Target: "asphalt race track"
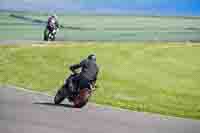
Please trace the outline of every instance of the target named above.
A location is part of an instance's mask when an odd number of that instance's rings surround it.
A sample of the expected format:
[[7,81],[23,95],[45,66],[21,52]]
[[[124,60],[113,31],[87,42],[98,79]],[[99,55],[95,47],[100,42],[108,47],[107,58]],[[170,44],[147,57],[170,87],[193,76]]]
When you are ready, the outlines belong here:
[[52,102],[52,97],[40,94],[37,94],[20,90],[13,87],[0,87],[0,133],[200,133],[200,121],[196,120],[185,119],[155,115],[149,113],[145,113],[133,112],[125,110],[120,110],[109,107],[98,106],[93,104],[89,104],[89,105],[82,109],[73,108],[65,102],[59,106],[55,106]]

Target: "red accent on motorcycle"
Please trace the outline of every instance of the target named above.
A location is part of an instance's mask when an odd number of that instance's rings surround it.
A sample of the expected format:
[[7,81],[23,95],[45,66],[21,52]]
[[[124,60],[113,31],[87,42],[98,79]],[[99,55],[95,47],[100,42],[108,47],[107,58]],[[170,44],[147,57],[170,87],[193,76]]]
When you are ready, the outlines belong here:
[[85,89],[81,89],[79,95],[75,98],[74,103],[74,105],[78,107],[82,105],[83,104],[85,104],[88,100],[91,94],[91,90],[90,90],[86,88]]

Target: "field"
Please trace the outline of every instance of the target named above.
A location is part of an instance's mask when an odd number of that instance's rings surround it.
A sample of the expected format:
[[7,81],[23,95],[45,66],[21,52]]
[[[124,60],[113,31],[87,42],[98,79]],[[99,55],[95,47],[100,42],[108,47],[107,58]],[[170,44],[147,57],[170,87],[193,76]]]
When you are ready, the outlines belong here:
[[90,53],[96,53],[99,66],[100,64],[101,71],[98,82],[99,87],[92,98],[93,102],[101,104],[108,105],[139,111],[150,112],[181,117],[200,119],[200,107],[199,103],[200,99],[200,64],[199,60],[200,54],[200,49],[199,44],[185,43],[153,43],[146,45],[146,43],[125,43],[107,42],[102,43],[98,42],[87,42],[83,43],[73,42],[68,42],[68,43],[44,45],[13,45],[15,46],[3,45],[0,48],[0,83],[3,85],[14,85],[30,89],[48,93],[54,95],[57,88],[62,85],[64,78],[70,73],[68,69],[69,65],[78,62]]
[[[199,41],[200,27],[200,17],[159,17],[151,16],[153,17],[141,16],[102,16],[88,15],[66,14],[58,14],[60,23],[65,28],[61,28],[60,32],[58,33],[57,40],[62,41],[81,41],[85,40],[86,41],[90,40],[95,41],[174,41],[178,42],[187,41]],[[38,20],[45,22],[47,19],[48,15],[43,13],[17,12],[0,12],[0,40],[42,40],[43,31],[46,24],[34,22]],[[15,15],[23,17],[26,19],[20,19],[12,16]]]

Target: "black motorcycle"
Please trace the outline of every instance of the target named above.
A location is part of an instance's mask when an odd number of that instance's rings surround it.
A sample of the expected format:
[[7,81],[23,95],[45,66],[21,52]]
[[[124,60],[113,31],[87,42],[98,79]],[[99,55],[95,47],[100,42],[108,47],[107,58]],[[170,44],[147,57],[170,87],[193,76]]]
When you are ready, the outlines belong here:
[[[67,80],[66,79],[64,85],[62,85],[62,86],[57,92],[54,98],[54,103],[56,104],[60,104],[66,97],[70,103],[71,102],[74,106],[74,107],[79,108],[80,108],[84,107],[87,103],[92,94],[92,93],[95,89],[94,84],[91,83],[90,88],[77,88],[78,92],[71,94],[71,93],[68,87],[69,86],[68,83],[68,79],[70,78],[74,78],[72,77],[77,76],[77,74],[73,74],[69,76]],[[77,86],[79,85],[74,85]]]

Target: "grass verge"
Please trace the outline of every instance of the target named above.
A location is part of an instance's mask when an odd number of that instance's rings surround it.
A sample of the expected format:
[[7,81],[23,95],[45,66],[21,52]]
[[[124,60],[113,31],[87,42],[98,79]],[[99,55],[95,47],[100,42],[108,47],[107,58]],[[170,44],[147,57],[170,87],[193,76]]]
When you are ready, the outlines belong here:
[[157,113],[181,117],[200,119],[200,67],[200,63],[199,59],[200,55],[200,46],[197,44],[151,44],[147,45],[143,44],[137,45],[133,45],[130,43],[109,43],[100,43],[94,42],[86,43],[70,42],[65,45],[60,44],[54,45],[34,45],[30,46],[24,45],[0,46],[0,84],[10,84],[42,92],[46,92],[53,95],[57,89],[62,85],[64,78],[69,74],[68,65],[79,62],[79,61],[90,53],[96,53],[98,64],[100,64],[101,71],[98,82],[99,87],[92,98],[92,101],[101,104],[110,105],[133,110]]

